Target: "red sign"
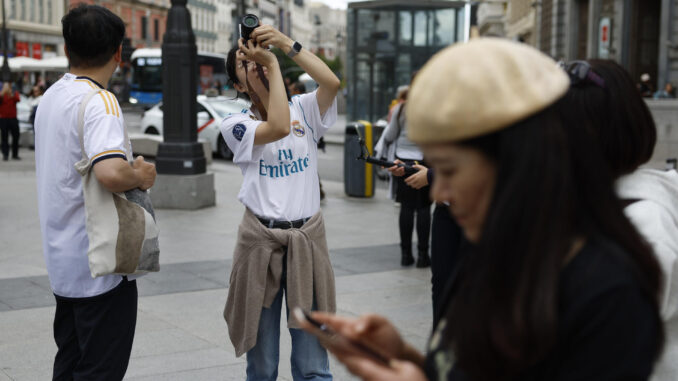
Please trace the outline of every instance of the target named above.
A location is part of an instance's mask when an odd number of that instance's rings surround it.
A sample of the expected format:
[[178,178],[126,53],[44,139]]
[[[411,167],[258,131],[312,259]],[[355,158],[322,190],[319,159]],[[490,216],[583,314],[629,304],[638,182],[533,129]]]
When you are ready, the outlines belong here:
[[16,56],[29,56],[29,50],[28,43],[26,42],[16,42]]
[[32,46],[33,58],[38,59],[42,59],[42,45],[39,43],[34,43]]
[[601,28],[601,41],[604,42],[608,42],[609,36],[609,26],[605,25]]

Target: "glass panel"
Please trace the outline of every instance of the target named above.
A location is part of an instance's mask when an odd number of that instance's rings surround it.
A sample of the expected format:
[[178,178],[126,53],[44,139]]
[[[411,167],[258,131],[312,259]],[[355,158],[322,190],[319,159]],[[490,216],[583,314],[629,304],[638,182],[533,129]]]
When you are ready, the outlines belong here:
[[414,46],[426,46],[427,40],[427,11],[416,11],[414,18]]
[[399,11],[399,34],[400,32],[399,40],[400,45],[411,45],[412,41],[412,23],[413,19],[411,11]]
[[434,12],[433,25],[433,46],[446,46],[454,43],[456,20],[456,13],[455,9],[442,9]]
[[456,41],[464,41],[465,33],[465,28],[468,28],[465,24],[465,9],[460,7],[457,13],[457,32]]
[[411,64],[411,55],[408,53],[399,53],[398,57],[396,69],[396,79],[395,83],[399,86],[409,84],[412,71]]
[[374,15],[375,13],[370,10],[363,9],[359,9],[357,13],[357,22],[355,26],[355,31],[357,35],[357,45],[361,47],[367,47],[369,44],[369,40],[371,35],[374,30]]
[[357,70],[356,75],[354,107],[355,117],[354,119],[368,119],[368,112],[370,96],[369,81],[369,66],[366,61],[357,61]]

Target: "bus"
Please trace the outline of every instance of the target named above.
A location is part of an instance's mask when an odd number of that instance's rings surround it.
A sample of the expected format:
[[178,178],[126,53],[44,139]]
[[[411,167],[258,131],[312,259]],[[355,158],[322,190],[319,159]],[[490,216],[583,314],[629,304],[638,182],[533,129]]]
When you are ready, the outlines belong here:
[[[145,106],[152,106],[162,101],[162,53],[160,48],[141,48],[135,50],[131,57],[131,64],[132,68],[130,90],[130,103]],[[217,88],[220,92],[226,84],[228,79],[225,66],[226,56],[221,54],[202,52],[198,52],[197,56],[198,76],[198,94],[204,94],[209,88]]]

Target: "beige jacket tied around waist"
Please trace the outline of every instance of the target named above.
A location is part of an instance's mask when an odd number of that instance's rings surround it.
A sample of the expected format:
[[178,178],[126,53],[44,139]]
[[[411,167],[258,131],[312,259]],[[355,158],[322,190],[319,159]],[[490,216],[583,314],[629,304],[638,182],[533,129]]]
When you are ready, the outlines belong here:
[[[224,315],[229,331],[229,336],[235,348],[236,356],[241,356],[255,346],[262,307],[270,307],[281,285],[284,252],[282,247],[287,247],[287,303],[290,308],[298,306],[307,311],[312,309],[315,295],[316,309],[320,311],[336,312],[336,305],[334,276],[329,257],[325,234],[324,220],[320,211],[315,215],[300,229],[269,229],[262,225],[253,213],[247,209],[240,225],[238,234]],[[288,319],[288,328],[300,328],[294,319]]]

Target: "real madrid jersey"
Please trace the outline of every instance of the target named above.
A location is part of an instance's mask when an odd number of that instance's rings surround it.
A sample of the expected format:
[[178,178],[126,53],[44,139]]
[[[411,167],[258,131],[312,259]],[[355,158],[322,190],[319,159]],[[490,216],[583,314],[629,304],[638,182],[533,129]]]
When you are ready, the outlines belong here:
[[[249,109],[244,109],[240,114],[232,114],[224,118],[220,125],[221,133],[234,155],[233,162],[241,168],[244,178],[238,199],[257,216],[270,219],[291,221],[314,216],[320,209],[319,183],[317,161],[317,142],[337,120],[337,98],[321,117],[315,91],[311,93],[296,96],[289,102],[291,123],[290,134],[286,137],[277,141],[263,145],[254,145],[255,131],[261,123]],[[275,118],[275,114],[268,117]]]
[[97,87],[103,89],[87,105],[84,117],[84,149],[94,165],[100,161],[112,158],[125,159],[127,155],[124,132],[124,119],[118,102],[114,95],[90,78],[80,77],[67,73],[49,88],[42,98],[35,119],[35,150],[38,203],[44,254],[51,286],[57,296],[79,298],[101,295],[121,283],[122,277],[114,274],[91,278],[87,253],[89,244],[86,228],[86,219],[81,176],[73,166],[82,158],[77,126],[80,103],[86,94]]

